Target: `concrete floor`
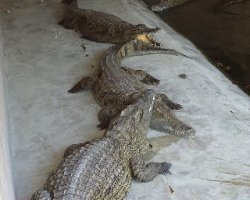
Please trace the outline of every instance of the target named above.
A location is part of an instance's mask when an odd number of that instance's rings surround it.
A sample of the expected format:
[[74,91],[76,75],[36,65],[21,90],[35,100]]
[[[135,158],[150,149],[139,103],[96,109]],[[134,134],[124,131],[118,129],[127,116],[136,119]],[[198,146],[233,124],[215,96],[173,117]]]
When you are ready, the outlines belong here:
[[[130,58],[124,61],[124,65],[145,70],[161,80],[158,90],[169,95],[171,99],[183,105],[183,109],[175,112],[177,116],[196,130],[196,135],[189,139],[181,139],[160,134],[155,131],[150,130],[149,137],[162,136],[155,138],[151,138],[154,150],[146,157],[154,161],[168,161],[173,164],[171,176],[160,176],[150,183],[133,183],[127,199],[132,200],[156,200],[176,199],[180,200],[199,199],[241,200],[250,199],[250,98],[229,80],[207,60],[191,42],[182,37],[147,9],[146,5],[142,1],[126,0],[117,1],[107,0],[86,0],[80,2],[80,6],[111,13],[120,17],[132,23],[143,23],[152,27],[160,26],[162,30],[156,34],[156,40],[160,41],[165,46],[175,49],[193,57],[193,59],[163,55],[156,55]],[[59,1],[50,1],[39,3],[17,3],[6,5],[1,5],[2,9],[1,15],[4,39],[4,58],[6,63],[3,67],[6,93],[6,99],[9,118],[9,132],[11,144],[16,200],[28,200],[34,191],[42,187],[52,169],[56,167],[62,156],[66,147],[73,143],[83,142],[102,135],[96,128],[97,120],[97,113],[100,108],[93,99],[91,92],[86,92],[76,95],[68,95],[67,90],[83,76],[91,74],[96,70],[104,50],[110,45],[97,43],[86,40],[80,39],[78,34],[70,30],[66,30],[57,25],[63,8]],[[185,80],[177,76],[184,73],[188,76]],[[88,50],[84,53],[81,48],[83,42]]]
[[13,184],[12,179],[13,181],[12,172],[11,161],[10,148],[10,144],[7,125],[7,117],[5,99],[3,81],[3,73],[2,68],[4,64],[3,61],[3,38],[2,29],[0,26],[0,199],[2,200],[6,199],[10,200],[14,200],[14,193]]
[[[216,61],[224,64],[224,67],[218,66],[233,82],[241,87],[244,91],[250,95],[250,16],[250,1],[246,1],[226,8],[226,12],[234,13],[232,14],[218,13],[214,12],[214,6],[219,0],[190,0],[189,2],[173,9],[159,13],[159,16],[177,31],[185,36],[201,49],[212,61]],[[156,0],[144,0],[150,5],[156,3]]]

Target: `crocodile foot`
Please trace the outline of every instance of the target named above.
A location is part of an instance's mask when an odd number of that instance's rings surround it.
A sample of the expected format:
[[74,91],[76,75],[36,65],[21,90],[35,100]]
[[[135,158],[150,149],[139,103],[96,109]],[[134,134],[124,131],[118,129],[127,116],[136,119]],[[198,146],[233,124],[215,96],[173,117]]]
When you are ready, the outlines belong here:
[[182,105],[181,105],[177,103],[172,102],[168,102],[167,105],[170,109],[174,110],[178,110],[182,108]]
[[95,83],[94,79],[91,77],[85,77],[81,79],[74,87],[69,90],[68,89],[68,93],[77,93],[83,90],[89,90],[93,88]]
[[122,67],[123,70],[130,75],[131,75],[137,79],[139,81],[145,84],[152,85],[158,85],[160,82],[160,80],[154,77],[146,72],[142,70],[137,70],[125,67]]
[[42,189],[37,191],[36,191],[32,196],[31,200],[52,200],[51,194],[46,190]]
[[104,125],[102,124],[97,124],[96,126],[99,130],[103,130],[107,129],[109,124]]
[[141,80],[142,83],[150,85],[158,85],[160,82],[160,80],[155,78],[152,76],[148,74],[145,75],[147,76],[143,77],[145,78]]
[[165,162],[159,163],[155,162],[151,162],[147,164],[141,159],[137,158],[135,158],[131,160],[131,164],[133,175],[136,179],[138,181],[143,182],[147,182],[151,181],[160,174],[164,175],[168,174],[172,174],[171,173],[169,170],[173,164]]
[[161,165],[161,171],[160,169],[159,174],[166,175],[167,174],[171,174],[171,172],[169,171],[172,166],[172,164],[167,162],[160,163]]
[[177,103],[175,103],[168,98],[167,95],[163,94],[162,95],[161,93],[157,95],[158,100],[164,104],[169,108],[173,110],[178,110],[182,108],[182,105],[181,105]]

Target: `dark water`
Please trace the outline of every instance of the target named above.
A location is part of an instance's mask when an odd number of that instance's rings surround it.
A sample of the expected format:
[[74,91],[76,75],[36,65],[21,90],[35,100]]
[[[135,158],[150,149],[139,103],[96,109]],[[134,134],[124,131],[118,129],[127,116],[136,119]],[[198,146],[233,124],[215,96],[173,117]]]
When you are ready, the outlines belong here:
[[[236,84],[243,90],[250,95],[250,1],[248,1],[231,6],[226,9],[227,13],[218,13],[214,12],[214,5],[219,0],[190,0],[190,2],[183,4],[184,5],[156,14],[160,17],[174,29],[181,34],[192,41],[209,59],[214,64],[226,75],[230,78],[232,82]],[[144,0],[149,6],[160,1]]]

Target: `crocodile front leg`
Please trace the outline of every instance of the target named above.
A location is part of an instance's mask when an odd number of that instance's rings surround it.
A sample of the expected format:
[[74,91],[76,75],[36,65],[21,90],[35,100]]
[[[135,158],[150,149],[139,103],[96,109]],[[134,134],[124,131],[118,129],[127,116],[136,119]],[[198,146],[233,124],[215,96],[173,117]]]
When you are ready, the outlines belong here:
[[137,80],[145,84],[152,85],[158,85],[160,82],[161,81],[157,79],[146,72],[142,70],[136,70],[124,67],[122,67],[123,70],[130,75],[134,76]]
[[158,101],[155,101],[154,105],[151,119],[150,123],[150,127],[155,130],[168,133],[172,135],[180,136],[184,137],[192,135],[195,132],[194,129],[187,125],[181,121],[176,117],[174,115],[170,109],[162,102]]
[[132,171],[133,176],[137,181],[142,182],[148,182],[153,180],[157,175],[162,174],[170,174],[170,172],[169,170],[172,165],[173,164],[165,162],[159,163],[151,162],[147,164],[141,159],[139,158],[133,158],[130,162],[130,164]]
[[52,200],[51,194],[46,190],[42,189],[37,191],[36,191],[32,196],[31,200]]
[[98,118],[100,122],[100,124],[96,126],[101,129],[107,129],[109,125],[111,120],[115,118],[121,111],[121,110],[112,105],[109,105],[104,107],[99,111],[98,116]]
[[181,104],[175,103],[168,98],[167,95],[163,94],[157,94],[157,100],[163,103],[169,107],[170,109],[174,110],[178,110],[182,108],[182,106],[180,105]]
[[77,93],[84,90],[88,90],[93,89],[93,88],[95,84],[95,80],[91,77],[85,77],[83,78],[67,92],[72,93]]

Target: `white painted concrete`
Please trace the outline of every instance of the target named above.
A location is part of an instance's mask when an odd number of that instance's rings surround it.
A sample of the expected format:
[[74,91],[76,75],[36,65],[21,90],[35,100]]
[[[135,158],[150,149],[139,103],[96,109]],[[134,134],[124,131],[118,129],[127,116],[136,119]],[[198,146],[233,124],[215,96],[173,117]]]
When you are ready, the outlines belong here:
[[3,44],[2,31],[0,26],[0,200],[14,200],[14,192],[12,178],[12,168],[11,164],[10,147],[8,134],[7,129],[7,121],[6,116],[5,101],[3,78],[2,70],[3,64]]
[[[156,35],[156,40],[160,41],[163,45],[177,50],[195,58],[193,60],[173,56],[159,55],[131,58],[124,61],[124,65],[144,69],[162,81],[157,90],[169,95],[171,99],[183,105],[183,109],[175,112],[177,116],[196,129],[196,136],[189,139],[178,139],[166,136],[152,139],[154,147],[150,157],[155,161],[168,161],[173,163],[171,176],[161,176],[149,183],[133,183],[127,199],[131,200],[172,199],[184,200],[237,199],[250,199],[250,102],[249,97],[233,84],[201,55],[191,42],[182,37],[154,15],[141,1],[127,0],[114,1],[110,0],[86,0],[80,2],[80,6],[111,13],[120,17],[132,23],[143,23],[152,27],[159,26],[163,29]],[[59,2],[50,0],[43,3],[7,5],[11,13],[1,12],[4,31],[4,51],[7,62],[4,68],[4,74],[7,86],[7,105],[9,118],[13,165],[15,169],[14,177],[17,200],[24,200],[29,199],[33,192],[42,187],[52,169],[57,166],[62,157],[64,149],[71,144],[89,140],[101,134],[96,128],[98,107],[89,91],[76,95],[67,95],[67,90],[83,76],[91,74],[96,70],[103,52],[110,45],[97,43],[86,40],[80,39],[78,34],[70,30],[66,30],[56,24],[59,20],[64,6]],[[87,48],[87,52],[83,52],[80,46],[83,42]],[[149,135],[154,137],[159,134],[151,129]],[[184,72],[188,78],[182,79],[177,76]],[[169,185],[175,191],[171,195]]]

